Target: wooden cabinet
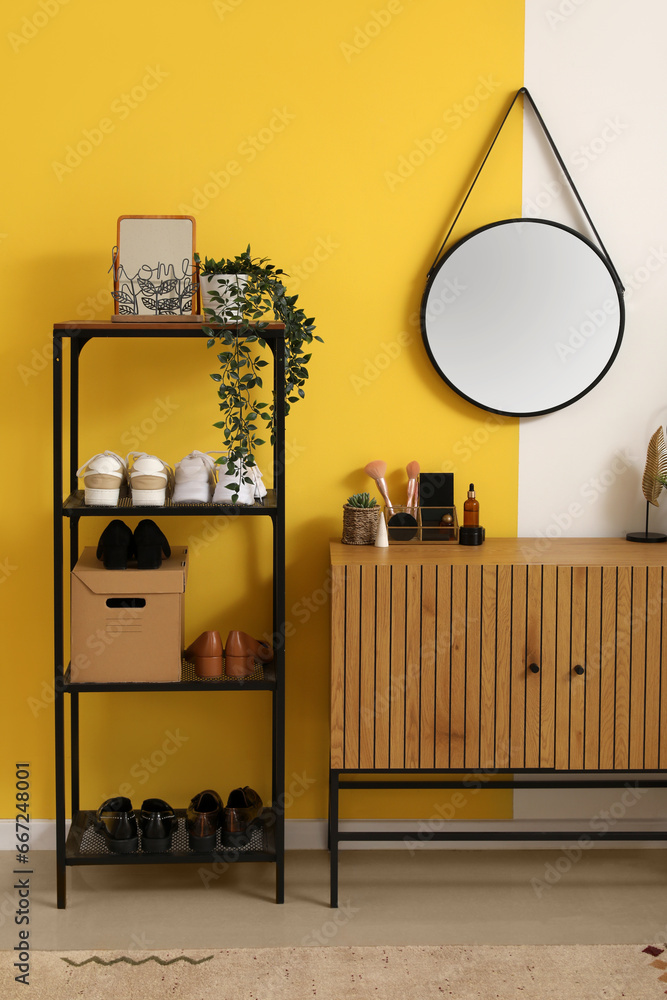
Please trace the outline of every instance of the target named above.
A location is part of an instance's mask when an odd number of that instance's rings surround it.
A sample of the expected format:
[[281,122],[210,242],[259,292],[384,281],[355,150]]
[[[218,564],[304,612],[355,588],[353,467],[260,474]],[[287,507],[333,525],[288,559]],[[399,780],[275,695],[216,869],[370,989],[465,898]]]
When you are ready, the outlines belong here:
[[[405,840],[413,836],[407,830],[360,831],[339,829],[339,792],[414,787],[467,789],[472,772],[506,772],[493,779],[497,788],[619,787],[627,780],[624,771],[667,771],[667,624],[664,600],[666,545],[644,545],[619,539],[496,539],[475,548],[441,545],[396,545],[385,549],[332,543],[331,745],[329,830],[332,907],[338,904],[338,848],[342,841]],[[429,840],[591,840],[591,827],[582,831],[472,831],[429,830]],[[654,832],[606,830],[606,840],[667,838]],[[633,787],[667,787],[665,776],[633,777]],[[523,772],[517,781],[510,772]]]
[[620,539],[496,539],[477,547],[395,545],[387,550],[332,543],[331,767],[342,770],[480,769],[535,770],[658,770],[667,767],[667,682],[662,684],[667,628],[663,596],[665,545],[641,545]]

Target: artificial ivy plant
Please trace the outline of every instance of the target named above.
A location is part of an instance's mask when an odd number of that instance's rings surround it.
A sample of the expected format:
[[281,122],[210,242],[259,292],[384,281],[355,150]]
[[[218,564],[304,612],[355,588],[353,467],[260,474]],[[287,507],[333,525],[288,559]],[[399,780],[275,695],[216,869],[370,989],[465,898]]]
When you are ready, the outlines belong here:
[[[249,247],[234,258],[213,259],[205,257],[202,265],[199,255],[194,255],[201,275],[243,275],[246,279],[209,292],[214,308],[204,310],[208,325],[203,328],[208,335],[207,347],[219,346],[223,349],[216,355],[221,369],[210,376],[216,382],[222,419],[213,426],[222,430],[225,455],[217,461],[225,466],[228,475],[238,477],[230,490],[232,502],[236,502],[241,483],[251,483],[246,470],[255,465],[255,449],[265,443],[258,435],[258,421],[263,419],[270,432],[270,442],[274,445],[276,405],[283,405],[286,416],[292,404],[303,398],[311,353],[304,353],[304,346],[323,339],[313,334],[314,322],[297,303],[298,295],[288,295],[283,279],[288,274],[269,262],[269,258],[253,258]],[[268,364],[257,352],[257,347],[267,347],[262,335],[271,312],[274,320],[285,324],[285,373],[284,398],[270,403],[255,399],[255,390],[263,387],[261,369]],[[232,322],[234,329],[220,329]]]

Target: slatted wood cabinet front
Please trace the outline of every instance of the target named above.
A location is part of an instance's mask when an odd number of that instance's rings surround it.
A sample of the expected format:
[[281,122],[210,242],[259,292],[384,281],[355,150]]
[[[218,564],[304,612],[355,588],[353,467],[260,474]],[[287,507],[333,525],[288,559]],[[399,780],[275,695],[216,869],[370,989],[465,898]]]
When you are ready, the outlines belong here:
[[398,545],[385,549],[332,543],[331,767],[335,769],[458,769],[655,770],[667,768],[667,675],[663,684],[663,664],[667,665],[667,619],[663,597],[665,545],[642,545],[619,539],[496,539],[479,547]]

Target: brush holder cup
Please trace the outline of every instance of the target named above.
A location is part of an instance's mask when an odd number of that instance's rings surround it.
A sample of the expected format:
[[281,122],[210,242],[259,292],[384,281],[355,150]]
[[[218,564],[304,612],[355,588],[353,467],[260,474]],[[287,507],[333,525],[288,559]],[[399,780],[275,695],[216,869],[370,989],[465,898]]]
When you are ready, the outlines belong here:
[[343,530],[341,542],[345,544],[374,545],[382,510],[380,506],[361,508],[345,504],[343,508]]
[[441,543],[450,544],[459,544],[459,529],[456,508],[452,506],[442,507],[419,507],[393,506],[390,508],[384,507],[384,516],[386,521],[389,544]]

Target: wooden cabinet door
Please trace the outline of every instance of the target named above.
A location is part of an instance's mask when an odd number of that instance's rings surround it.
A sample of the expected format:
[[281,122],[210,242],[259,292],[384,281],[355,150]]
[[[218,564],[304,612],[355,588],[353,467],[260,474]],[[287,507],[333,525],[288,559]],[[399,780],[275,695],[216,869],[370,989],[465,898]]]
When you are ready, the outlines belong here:
[[667,613],[664,596],[664,566],[478,564],[430,563],[338,565],[333,568],[332,611],[331,763],[334,768],[450,769],[455,770],[493,769],[622,770],[667,768]]
[[667,721],[661,702],[667,681],[662,675],[667,668],[667,639],[663,587],[664,568],[655,566],[614,567],[607,566],[587,568],[586,608],[585,673],[578,677],[572,676],[572,688],[583,687],[583,754],[570,752],[569,767],[601,770],[658,769],[667,763],[666,727],[660,719]]
[[511,567],[511,616],[508,629],[511,643],[510,666],[508,762],[510,768],[554,767],[554,747],[556,604],[556,567],[535,565],[516,565]]
[[627,566],[558,567],[556,615],[555,768],[565,770],[620,770],[660,768],[660,700],[664,634],[663,567]]
[[[538,566],[487,565],[452,568],[451,618],[452,624],[450,669],[451,689],[450,718],[450,766],[465,769],[495,769],[553,766],[554,698],[555,656],[553,630],[555,615],[551,610],[555,597],[555,570]],[[528,668],[534,663],[535,673]]]
[[[587,675],[594,676],[596,670],[590,657],[595,655],[592,643],[587,650],[587,635],[599,612],[597,602],[589,621],[588,610],[588,572],[586,567],[559,567],[557,575],[557,620],[555,738],[555,766],[559,769],[582,769],[584,765],[584,744],[586,713],[586,691]],[[593,627],[591,634],[591,639],[595,631]]]
[[510,699],[510,648],[508,626],[511,614],[511,567],[481,566],[452,566],[445,575],[439,619],[443,616],[448,620],[448,647],[438,646],[440,691],[447,685],[447,718],[441,712],[437,731],[436,760],[449,762],[437,765],[466,770],[503,768],[507,766]]
[[[332,588],[331,685],[331,767],[343,769],[409,769],[447,767],[448,763],[436,763],[436,734],[448,745],[449,715],[448,709],[449,683],[443,676],[448,655],[449,630],[438,592],[438,567],[424,567],[415,564],[402,566],[349,565],[333,567]],[[438,623],[438,610],[444,615]]]

